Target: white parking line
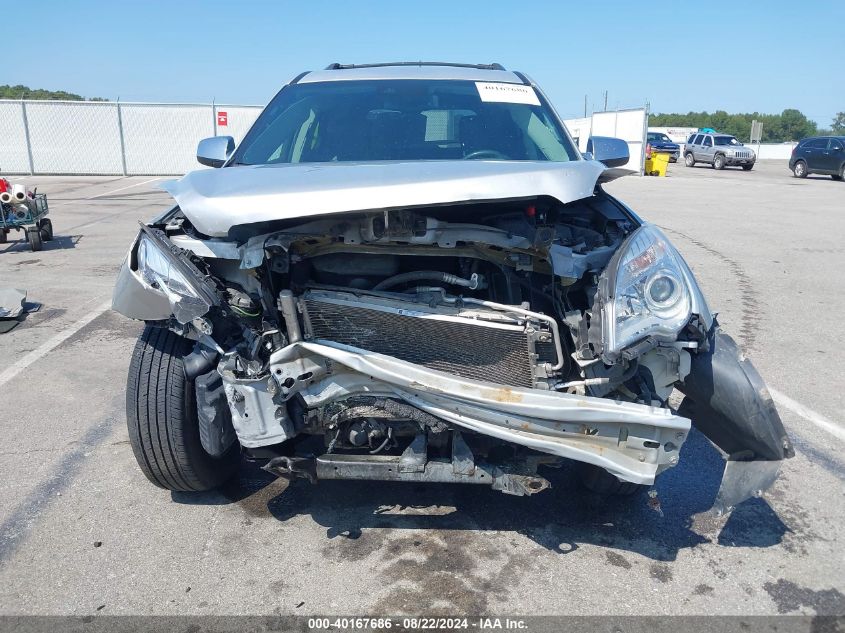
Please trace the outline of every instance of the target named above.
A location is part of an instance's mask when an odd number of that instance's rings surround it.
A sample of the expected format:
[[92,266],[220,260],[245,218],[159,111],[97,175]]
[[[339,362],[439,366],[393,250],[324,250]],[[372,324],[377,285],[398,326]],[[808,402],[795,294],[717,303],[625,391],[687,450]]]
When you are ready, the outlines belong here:
[[777,404],[810,422],[830,434],[845,442],[845,427],[811,410],[805,406],[782,393],[769,387],[769,391],[773,399]]
[[107,196],[131,188],[139,186],[155,181],[161,180],[164,177],[157,177],[142,182],[136,183],[107,192],[90,197],[85,200],[91,200],[102,197]]
[[81,318],[70,326],[56,334],[40,346],[13,363],[0,374],[0,387],[12,379],[25,369],[47,354],[96,318],[111,308],[111,301],[107,301]]

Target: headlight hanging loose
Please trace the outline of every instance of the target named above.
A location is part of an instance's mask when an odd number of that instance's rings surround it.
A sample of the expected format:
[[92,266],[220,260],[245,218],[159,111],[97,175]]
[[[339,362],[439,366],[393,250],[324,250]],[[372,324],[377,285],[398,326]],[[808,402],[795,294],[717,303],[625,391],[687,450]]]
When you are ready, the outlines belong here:
[[612,359],[625,348],[648,336],[673,340],[690,319],[691,313],[690,291],[685,267],[680,256],[662,232],[652,225],[645,225],[633,233],[610,263],[605,273],[606,282],[603,286],[602,311],[603,353]]
[[138,273],[145,283],[168,298],[174,316],[179,323],[185,324],[207,313],[214,301],[193,281],[185,269],[187,265],[177,260],[174,254],[166,250],[164,245],[156,242],[161,239],[168,239],[142,230],[138,245],[136,257]]

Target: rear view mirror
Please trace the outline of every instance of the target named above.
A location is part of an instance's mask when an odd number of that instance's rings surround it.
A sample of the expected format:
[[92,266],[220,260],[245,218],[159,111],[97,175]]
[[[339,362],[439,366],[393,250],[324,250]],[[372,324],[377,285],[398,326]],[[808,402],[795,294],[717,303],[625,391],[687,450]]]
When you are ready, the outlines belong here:
[[230,136],[218,136],[204,139],[199,142],[196,156],[199,163],[214,168],[221,167],[231,155],[235,147],[234,139]]
[[621,139],[612,137],[593,136],[589,138],[587,146],[587,152],[591,154],[593,160],[601,162],[607,167],[617,167],[622,166],[628,163],[630,156],[629,150],[627,142]]

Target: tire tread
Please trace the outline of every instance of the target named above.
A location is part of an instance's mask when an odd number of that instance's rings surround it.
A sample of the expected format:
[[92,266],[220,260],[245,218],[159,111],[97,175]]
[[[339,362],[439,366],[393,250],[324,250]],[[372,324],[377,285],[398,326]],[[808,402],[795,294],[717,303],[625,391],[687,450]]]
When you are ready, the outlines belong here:
[[190,342],[163,328],[147,326],[136,343],[130,364],[126,394],[126,410],[130,444],[142,471],[152,483],[162,488],[175,491],[202,491],[217,487],[233,475],[239,462],[239,447],[236,442],[223,457],[216,459],[204,452],[200,444],[193,385],[185,378],[182,358],[190,348]]

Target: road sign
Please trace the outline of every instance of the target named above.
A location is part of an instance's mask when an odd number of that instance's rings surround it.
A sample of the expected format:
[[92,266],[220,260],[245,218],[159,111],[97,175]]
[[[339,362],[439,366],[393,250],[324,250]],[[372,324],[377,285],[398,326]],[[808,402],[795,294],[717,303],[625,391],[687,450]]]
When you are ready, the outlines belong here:
[[762,129],[763,125],[761,121],[753,120],[752,119],[751,128],[750,143],[760,143],[762,136]]

